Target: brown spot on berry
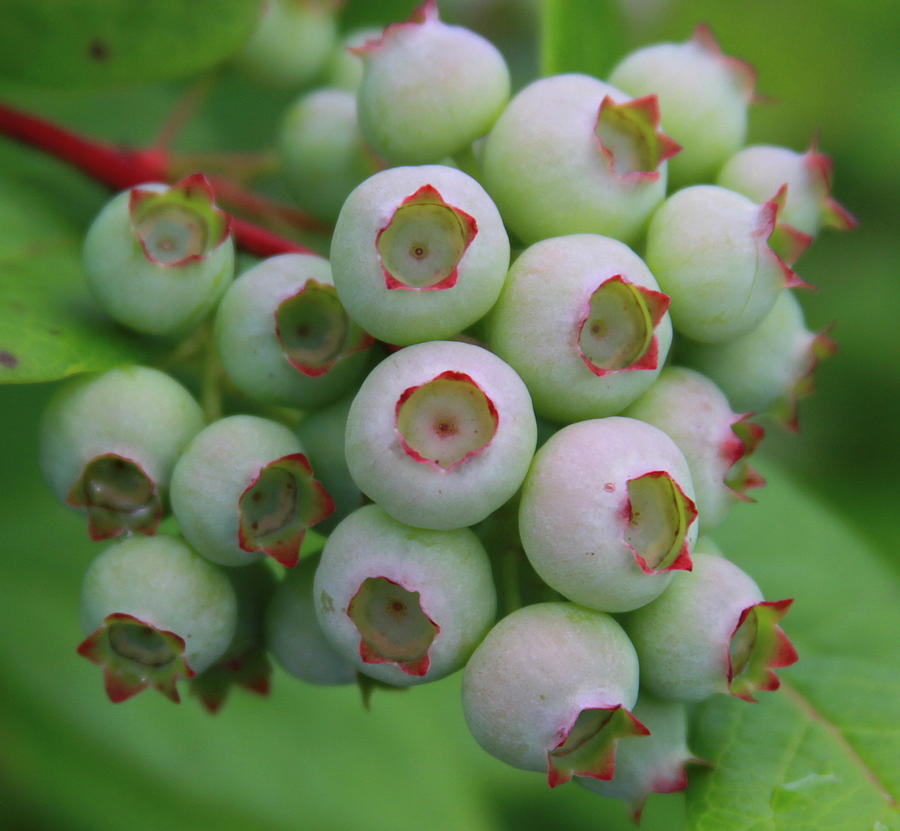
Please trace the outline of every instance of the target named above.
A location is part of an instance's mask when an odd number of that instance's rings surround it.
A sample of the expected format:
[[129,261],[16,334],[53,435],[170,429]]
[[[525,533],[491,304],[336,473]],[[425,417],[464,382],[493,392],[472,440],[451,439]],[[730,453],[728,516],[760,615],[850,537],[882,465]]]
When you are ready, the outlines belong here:
[[13,369],[18,365],[19,359],[14,355],[8,351],[4,350],[0,350],[0,365],[6,368]]
[[104,62],[109,56],[109,50],[107,45],[100,39],[93,39],[89,45],[88,52],[89,56],[94,60]]

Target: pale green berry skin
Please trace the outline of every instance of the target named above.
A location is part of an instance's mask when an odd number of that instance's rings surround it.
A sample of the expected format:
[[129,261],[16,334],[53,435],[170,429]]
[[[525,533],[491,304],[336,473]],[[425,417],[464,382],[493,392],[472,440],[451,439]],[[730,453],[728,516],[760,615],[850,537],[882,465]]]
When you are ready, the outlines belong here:
[[303,559],[296,567],[287,572],[277,588],[267,608],[265,619],[266,645],[283,669],[295,677],[312,684],[329,686],[352,683],[358,677],[354,664],[339,655],[324,636],[317,620],[313,595],[313,584],[318,558]]
[[188,442],[203,428],[204,420],[201,408],[187,390],[171,377],[155,369],[138,366],[130,366],[96,374],[82,375],[67,382],[54,394],[42,418],[40,437],[40,467],[57,500],[65,502],[88,463],[99,456],[114,454],[136,463],[155,485],[164,499],[175,463]]
[[285,254],[266,259],[240,276],[232,285],[220,304],[215,321],[215,340],[224,370],[232,382],[247,396],[257,401],[301,408],[316,408],[334,401],[353,387],[364,373],[369,360],[366,349],[343,357],[325,374],[316,376],[304,375],[289,362],[276,334],[276,311],[280,303],[299,292],[309,280],[326,285],[334,285],[328,260],[313,255]]
[[[132,225],[129,207],[131,191],[126,189],[107,203],[88,229],[83,250],[85,274],[89,288],[100,306],[116,321],[139,332],[154,335],[174,335],[196,326],[212,310],[232,281],[234,270],[234,245],[230,235],[199,260],[179,265],[166,266],[152,262],[144,253]],[[168,185],[152,183],[139,186],[142,191],[165,192]]]
[[[519,511],[519,527],[522,544],[530,562],[544,582],[570,600],[593,609],[615,613],[635,609],[655,599],[672,581],[673,571],[643,572],[627,544],[629,492],[627,482],[650,472],[665,471],[692,501],[695,493],[686,459],[671,439],[657,428],[634,419],[612,417],[575,423],[556,432],[538,451],[523,485]],[[698,527],[694,521],[687,526],[684,539],[689,553],[693,549]]]
[[797,383],[814,368],[810,351],[817,336],[807,328],[801,306],[792,292],[782,292],[771,311],[754,330],[728,343],[715,346],[692,344],[686,354],[687,363],[712,379],[724,391],[735,410],[764,412],[781,400],[790,398]]
[[[418,527],[445,530],[476,524],[511,498],[523,481],[536,445],[536,422],[527,388],[512,368],[487,350],[463,342],[431,342],[401,349],[380,363],[363,382],[352,404],[347,421],[346,460],[356,486],[399,521]],[[498,411],[497,431],[484,447],[447,470],[421,461],[407,453],[396,425],[397,402],[407,389],[425,384],[447,371],[464,373],[473,380]]]
[[716,547],[701,539],[693,558],[693,571],[676,575],[668,589],[653,602],[629,615],[623,623],[637,651],[641,666],[641,683],[653,694],[663,699],[687,702],[699,702],[716,693],[728,693],[728,647],[742,611],[748,607],[763,601],[763,595],[754,581],[738,567],[720,555]]
[[182,533],[191,545],[208,560],[226,566],[243,566],[258,561],[265,555],[262,551],[250,552],[243,550],[239,543],[239,499],[265,465],[284,456],[304,452],[299,440],[288,428],[269,420],[247,415],[237,415],[218,420],[199,433],[184,451],[172,474],[171,503]]
[[269,0],[261,6],[261,16],[256,28],[236,59],[238,67],[257,82],[277,88],[299,87],[312,81],[325,66],[335,44],[337,29],[333,3],[316,0]]
[[[347,198],[336,224],[331,245],[331,261],[335,285],[341,301],[353,319],[376,338],[399,345],[452,337],[484,316],[496,302],[509,266],[509,241],[499,212],[483,188],[472,178],[457,169],[436,165],[401,167],[381,171],[360,184]],[[404,200],[426,185],[434,187],[447,204],[466,213],[477,222],[477,232],[459,261],[457,283],[450,288],[426,290],[391,289],[387,287],[376,242],[379,231],[388,225]]]
[[503,291],[487,322],[487,340],[490,348],[511,365],[526,382],[538,416],[562,423],[617,414],[653,384],[665,361],[672,340],[672,326],[667,314],[655,329],[659,353],[656,369],[615,371],[599,377],[588,368],[576,349],[578,324],[583,317],[592,293],[607,279],[619,275],[634,284],[659,292],[657,281],[642,260],[624,243],[599,235],[579,234],[543,240],[530,247],[515,260],[508,274]]
[[662,288],[671,298],[670,313],[676,330],[690,339],[705,343],[724,343],[754,329],[771,309],[785,285],[785,275],[776,257],[759,233],[761,207],[742,195],[712,185],[698,185],[678,191],[666,200],[653,216],[647,235],[646,261]]
[[116,543],[104,550],[89,566],[83,582],[81,601],[81,622],[85,635],[97,631],[108,615],[117,613],[130,615],[158,629],[175,633],[185,641],[185,657],[190,668],[197,673],[204,671],[223,655],[231,643],[237,623],[237,602],[233,588],[225,574],[201,557],[180,539],[163,535],[154,537],[132,537]]
[[278,135],[279,156],[285,180],[298,206],[321,219],[332,222],[336,219],[347,196],[358,184],[376,171],[378,165],[372,153],[364,145],[359,131],[356,113],[356,99],[352,92],[336,89],[319,89],[303,96],[291,105],[285,114]]
[[392,165],[411,165],[436,163],[465,149],[476,139],[489,131],[508,99],[510,86],[509,73],[502,55],[491,43],[471,30],[446,24],[430,16],[424,22],[398,24],[388,28],[380,42],[363,53],[364,70],[358,93],[360,125],[364,135],[378,155]]
[[633,818],[638,819],[648,796],[653,793],[668,793],[684,789],[687,785],[685,762],[696,761],[688,749],[687,740],[688,723],[687,710],[684,704],[656,698],[642,690],[633,711],[635,717],[650,730],[650,735],[639,740],[627,739],[617,745],[615,776],[612,780],[606,781],[585,777],[577,777],[578,783],[594,793],[628,802]]
[[667,161],[660,164],[655,179],[626,180],[611,171],[594,132],[601,103],[608,95],[618,104],[629,100],[628,94],[587,75],[570,74],[550,77],[533,82],[514,97],[490,132],[482,152],[483,181],[512,231],[527,244],[546,238],[576,233],[596,233],[633,243],[638,239],[650,216],[665,196]]
[[349,50],[361,47],[368,41],[376,40],[381,36],[383,29],[376,27],[353,29],[343,37],[333,52],[327,64],[325,75],[325,86],[345,90],[355,94],[358,89],[362,79],[364,66],[362,58]]
[[462,703],[467,726],[480,746],[490,754],[517,768],[542,772],[547,770],[548,752],[560,744],[580,711],[586,708],[633,707],[638,695],[638,661],[634,648],[620,625],[611,616],[567,603],[541,603],[520,608],[497,623],[471,657],[463,676]]
[[[746,136],[749,104],[752,93],[747,66],[738,71],[726,58],[693,39],[684,43],[664,43],[644,47],[625,57],[611,72],[608,82],[634,96],[657,94],[666,132],[682,146],[682,152],[670,162],[669,177],[674,187],[712,180],[721,164],[743,145]],[[771,198],[774,190],[763,198]]]
[[345,446],[346,425],[353,395],[307,415],[296,430],[303,446],[309,449],[309,458],[318,479],[333,498],[335,505],[335,512],[321,523],[316,529],[327,534],[345,517],[364,504],[366,499],[353,480],[346,461]]
[[[448,531],[438,531],[413,528],[396,521],[377,505],[369,505],[358,510],[345,519],[329,537],[316,572],[313,594],[318,618],[323,631],[338,652],[361,672],[383,682],[400,686],[416,685],[439,679],[459,669],[492,625],[496,612],[496,595],[489,561],[483,546],[472,531],[465,528]],[[383,577],[419,595],[421,610],[440,628],[428,650],[430,665],[425,675],[409,675],[393,663],[367,663],[360,657],[360,633],[348,613],[350,603],[365,579]]]
[[731,408],[725,394],[708,378],[693,370],[680,367],[665,368],[656,383],[640,398],[625,411],[624,415],[649,423],[666,433],[686,456],[695,490],[700,522],[703,528],[712,528],[723,521],[738,498],[737,493],[724,483],[733,461],[723,454],[723,445],[737,439],[730,426],[740,417]]

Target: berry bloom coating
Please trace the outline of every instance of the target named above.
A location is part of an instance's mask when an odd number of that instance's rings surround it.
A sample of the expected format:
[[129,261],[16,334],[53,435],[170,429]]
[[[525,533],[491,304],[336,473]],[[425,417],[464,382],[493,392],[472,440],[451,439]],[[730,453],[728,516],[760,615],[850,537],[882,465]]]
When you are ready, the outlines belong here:
[[229,217],[215,205],[212,188],[202,174],[194,174],[171,186],[155,183],[145,184],[120,193],[105,206],[88,229],[84,246],[85,276],[95,299],[108,314],[124,325],[146,334],[169,335],[189,328],[200,322],[219,300],[233,277],[234,253]]
[[326,69],[324,86],[348,91],[355,94],[361,82],[364,68],[362,58],[355,52],[368,41],[380,39],[383,29],[378,27],[369,27],[351,30],[342,39],[332,54]]
[[585,234],[546,239],[530,247],[517,258],[510,270],[501,296],[489,318],[488,345],[520,374],[530,390],[538,415],[564,423],[617,413],[649,387],[657,377],[668,352],[673,331],[666,311],[668,300],[641,259],[624,244],[610,238]]
[[773,669],[788,666],[797,660],[796,651],[777,623],[786,613],[793,600],[766,602],[754,581],[735,565],[717,553],[715,548],[702,539],[695,550],[693,571],[676,576],[667,590],[653,602],[629,615],[624,624],[640,658],[642,685],[656,696],[675,701],[699,702],[716,693],[727,693],[751,702],[756,690],[775,690],[780,683]]
[[226,373],[240,390],[254,400],[304,408],[313,408],[329,403],[349,391],[365,371],[372,339],[349,318],[334,290],[328,261],[315,256],[300,254],[285,254],[266,259],[240,276],[225,295],[217,313],[215,331],[217,347]]
[[335,0],[266,0],[261,6],[261,16],[257,27],[237,57],[237,64],[246,74],[259,82],[270,86],[288,88],[302,86],[312,80],[325,65],[335,44],[336,35]]
[[234,590],[237,601],[237,624],[230,646],[222,657],[213,665],[190,680],[190,691],[212,715],[217,713],[224,704],[232,686],[239,686],[257,695],[268,696],[272,668],[266,652],[263,634],[263,614],[275,589],[275,577],[265,562],[257,562],[244,569],[229,569],[225,572]]
[[329,537],[316,573],[313,593],[319,624],[332,645],[361,672],[383,682],[400,686],[416,685],[441,678],[461,667],[493,622],[496,609],[496,595],[486,551],[472,531],[465,528],[448,531],[418,530],[395,521],[377,505],[369,505],[348,516]]
[[[767,203],[758,205],[741,195],[716,186],[700,185],[679,191],[667,199],[654,215],[648,231],[646,260],[662,288],[671,298],[670,312],[676,330],[694,340],[706,343],[724,343],[754,329],[769,312],[783,287],[806,286],[770,246],[770,237],[786,232],[777,222],[783,191]],[[793,253],[797,255],[809,241],[808,237],[796,245]]]
[[353,319],[379,339],[401,345],[453,336],[482,317],[495,304],[509,265],[509,242],[501,217],[490,198],[475,180],[455,168],[432,166],[391,168],[373,175],[354,190],[344,203],[332,237],[331,258],[335,285],[345,307]]
[[691,569],[691,553],[697,532],[694,491],[686,459],[671,439],[655,427],[633,419],[614,417],[573,423],[556,433],[539,449],[523,486],[519,515],[519,527],[523,547],[534,569],[549,586],[575,602],[601,611],[620,612],[638,608],[659,595],[669,584],[675,570]]
[[666,195],[666,160],[679,151],[676,145],[659,131],[659,113],[654,95],[634,100],[616,88],[586,75],[569,74],[544,78],[529,85],[515,96],[492,129],[483,150],[482,161],[485,186],[496,202],[510,228],[528,244],[549,237],[581,232],[603,234],[629,243],[637,239],[651,213]]
[[484,750],[512,766],[526,770],[546,771],[550,787],[566,783],[575,775],[608,780],[614,777],[617,739],[648,734],[646,729],[629,711],[638,696],[638,663],[635,651],[620,625],[610,616],[566,603],[542,603],[523,607],[498,622],[468,661],[463,679],[462,704],[468,728]]
[[352,683],[358,677],[354,663],[340,656],[325,637],[317,620],[313,595],[313,583],[318,561],[317,557],[312,559],[306,558],[284,576],[266,611],[265,624],[267,646],[278,662],[288,673],[306,682],[319,685],[336,685]]
[[135,366],[80,376],[63,385],[52,398],[42,419],[40,438],[40,466],[56,498],[86,514],[90,538],[100,540],[131,533],[154,534],[163,515],[171,472],[182,450],[204,424],[201,409],[189,392],[171,377],[155,369]]
[[268,554],[287,568],[296,565],[306,529],[328,516],[334,508],[328,493],[316,479],[297,437],[284,426],[255,416],[237,415],[216,421],[196,436],[177,463],[172,478],[171,497],[173,509],[185,538],[207,559],[226,566],[246,566]]
[[755,449],[764,436],[763,428],[749,420],[751,413],[739,414],[732,412],[725,394],[710,380],[694,370],[677,367],[670,367],[663,370],[657,382],[626,411],[625,415],[644,421],[662,430],[676,443],[688,462],[696,494],[701,528],[710,528],[721,523],[736,500],[748,500],[746,490],[764,485],[763,478],[747,464],[746,459]]
[[237,619],[237,601],[230,582],[222,572],[192,551],[183,541],[172,537],[162,536],[150,538],[134,537],[112,544],[92,562],[84,578],[81,602],[82,628],[88,636],[77,650],[85,657],[103,667],[107,693],[112,702],[121,702],[151,685],[175,702],[179,699],[175,681],[204,671],[225,653],[234,635]]
[[831,186],[833,175],[833,165],[830,157],[818,151],[814,143],[806,152],[801,154],[786,148],[767,145],[750,146],[739,151],[726,162],[719,173],[717,184],[743,194],[755,202],[763,202],[784,185],[788,187],[781,220],[803,233],[815,238],[823,225],[841,230],[850,230],[858,223],[851,214],[831,197]]
[[376,367],[363,383],[351,407],[347,422],[346,457],[349,470],[358,487],[399,521],[419,527],[445,530],[476,524],[511,498],[524,479],[536,444],[536,425],[529,395],[524,383],[508,365],[485,349],[462,342],[430,342],[399,350]]
[[351,476],[346,460],[345,445],[346,424],[353,397],[349,397],[306,416],[296,430],[303,446],[310,449],[309,457],[319,480],[334,500],[335,512],[319,525],[318,530],[323,533],[329,533],[342,519],[367,502]]
[[321,219],[332,221],[336,219],[347,196],[358,184],[378,169],[377,160],[363,143],[357,124],[356,99],[352,92],[334,89],[320,89],[302,96],[286,111],[278,137],[279,156],[286,182],[299,206]]
[[638,824],[648,796],[653,793],[670,793],[684,790],[689,783],[685,763],[701,761],[692,756],[687,745],[688,720],[685,705],[658,699],[642,691],[633,712],[634,716],[649,729],[650,735],[639,741],[625,740],[617,747],[615,777],[610,781],[579,777],[576,781],[594,793],[628,802],[633,821]]
[[687,353],[687,362],[711,378],[724,391],[732,405],[738,410],[769,411],[793,431],[798,429],[798,402],[812,393],[815,387],[814,373],[821,361],[831,356],[838,346],[827,334],[828,329],[815,334],[807,329],[800,304],[790,292],[782,292],[772,310],[757,328],[732,342],[716,346],[691,345]]
[[[632,95],[639,96],[654,94],[658,97],[666,129],[684,150],[670,163],[670,180],[676,187],[710,180],[721,164],[743,144],[746,135],[748,106],[753,96],[756,79],[754,68],[743,61],[723,54],[710,30],[700,25],[691,40],[681,44],[665,43],[644,47],[625,57],[612,71],[608,82]],[[777,185],[762,197],[768,199],[777,189]]]
[[358,93],[360,125],[366,138],[377,153],[393,165],[435,163],[466,149],[474,140],[488,132],[508,100],[510,84],[509,73],[502,55],[490,42],[474,32],[459,26],[450,26],[440,21],[435,0],[426,0],[407,22],[388,26],[380,39],[368,42],[355,51],[363,58],[364,70]]

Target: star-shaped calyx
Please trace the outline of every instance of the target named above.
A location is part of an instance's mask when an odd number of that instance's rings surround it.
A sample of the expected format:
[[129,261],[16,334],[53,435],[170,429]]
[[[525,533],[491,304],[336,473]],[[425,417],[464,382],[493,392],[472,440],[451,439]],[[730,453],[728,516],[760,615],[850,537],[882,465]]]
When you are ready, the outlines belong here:
[[784,275],[784,283],[786,288],[814,288],[792,270],[792,266],[813,241],[811,236],[778,219],[783,210],[787,192],[787,184],[781,186],[773,198],[760,205],[755,232],[760,248],[760,256],[772,258]]
[[765,486],[765,479],[746,462],[747,458],[754,452],[765,435],[764,427],[750,420],[754,413],[744,413],[737,416],[730,426],[729,433],[720,446],[720,454],[728,466],[724,482],[725,486],[738,498],[744,501],[754,501],[745,493],[748,490]]
[[436,0],[426,0],[414,10],[406,21],[389,24],[383,31],[380,37],[368,40],[360,46],[348,48],[348,51],[365,60],[369,56],[376,54],[388,46],[394,38],[423,25],[440,21],[439,12]]
[[817,141],[813,141],[803,157],[804,162],[812,175],[819,196],[821,213],[825,226],[840,230],[853,230],[858,224],[858,219],[831,196],[833,173],[833,163],[830,157],[818,150]]
[[787,612],[793,600],[788,599],[779,601],[763,601],[745,608],[741,613],[730,639],[727,650],[727,671],[728,689],[731,695],[751,702],[755,701],[752,694],[758,690],[777,690],[781,683],[773,669],[789,666],[798,660],[797,652],[778,624]]

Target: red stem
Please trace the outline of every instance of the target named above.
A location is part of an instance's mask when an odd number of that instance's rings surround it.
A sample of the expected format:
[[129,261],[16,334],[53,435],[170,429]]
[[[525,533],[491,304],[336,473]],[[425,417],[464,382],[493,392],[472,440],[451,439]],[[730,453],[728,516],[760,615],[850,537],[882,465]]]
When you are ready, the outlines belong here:
[[[164,150],[122,150],[110,144],[86,138],[42,119],[0,104],[0,133],[8,136],[66,162],[107,186],[119,190],[152,181],[163,181],[167,179],[168,155]],[[232,230],[237,244],[252,254],[263,257],[283,253],[316,253],[307,248],[248,221],[232,216]],[[246,194],[252,204],[261,199],[255,195]]]

